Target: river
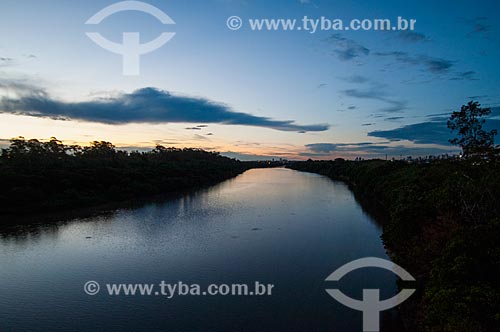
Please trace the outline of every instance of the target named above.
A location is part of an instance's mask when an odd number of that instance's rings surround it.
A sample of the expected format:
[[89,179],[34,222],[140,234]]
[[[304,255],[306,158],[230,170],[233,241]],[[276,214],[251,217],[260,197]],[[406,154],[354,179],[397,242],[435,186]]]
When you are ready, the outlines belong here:
[[[384,299],[396,294],[395,277],[388,271],[366,268],[348,274],[337,285],[324,281],[328,275],[344,264],[356,259],[371,256],[388,259],[380,238],[381,229],[373,219],[363,211],[346,185],[319,175],[278,168],[249,170],[241,175],[212,187],[179,197],[127,209],[120,209],[97,216],[67,220],[61,223],[42,225],[15,233],[0,233],[0,331],[18,332],[99,331],[113,332],[132,331],[232,331],[362,331],[362,313],[339,304],[325,292],[325,288],[339,288],[347,295],[361,299],[363,288],[379,288]],[[273,284],[272,294],[259,296],[157,296],[109,296],[106,283],[133,283],[158,284],[162,279],[166,283],[198,284],[203,288],[211,284]],[[86,281],[97,281],[101,287],[97,295],[87,295],[83,288]],[[394,315],[385,315],[383,321],[391,322]]]

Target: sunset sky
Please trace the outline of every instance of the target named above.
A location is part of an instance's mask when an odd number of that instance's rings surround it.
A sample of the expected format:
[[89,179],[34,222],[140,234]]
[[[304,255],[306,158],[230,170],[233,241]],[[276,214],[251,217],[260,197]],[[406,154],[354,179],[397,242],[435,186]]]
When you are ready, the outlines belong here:
[[[163,25],[155,18],[144,13],[130,11],[115,14],[96,26],[85,25],[86,21],[101,9],[118,1],[91,0],[83,1],[55,0],[1,0],[0,5],[0,145],[6,146],[11,137],[46,138],[54,136],[68,144],[107,140],[122,148],[137,149],[153,148],[157,143],[178,147],[199,147],[243,159],[271,157],[327,159],[338,157],[374,157],[452,153],[458,151],[446,142],[451,137],[445,122],[450,113],[472,99],[493,109],[489,125],[500,130],[500,40],[500,1],[461,1],[287,0],[276,1],[226,0],[147,0],[175,20],[176,25]],[[384,18],[396,20],[398,16],[418,20],[414,32],[355,31],[252,31],[245,20],[256,18],[300,19],[304,16],[346,20]],[[173,39],[155,52],[141,56],[140,76],[122,76],[122,57],[102,49],[86,36],[85,32],[98,32],[110,40],[121,42],[123,32],[140,32],[142,43],[152,40],[165,31],[177,33]],[[226,25],[227,17],[239,15],[245,24],[239,31],[231,31]]]

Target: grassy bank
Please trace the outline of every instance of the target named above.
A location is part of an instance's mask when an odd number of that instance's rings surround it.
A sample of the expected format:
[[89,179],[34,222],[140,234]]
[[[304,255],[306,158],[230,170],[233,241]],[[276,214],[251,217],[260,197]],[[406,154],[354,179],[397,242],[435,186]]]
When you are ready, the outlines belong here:
[[0,193],[0,215],[18,215],[83,208],[181,191],[211,185],[235,176],[250,168],[261,167],[258,163],[246,163],[224,157],[218,154],[197,149],[178,149],[159,146],[151,152],[129,152],[117,150],[110,142],[94,142],[90,147],[67,146],[54,139],[47,142],[32,140],[17,139],[12,141],[10,148],[3,150],[0,159],[0,182],[2,186]]
[[347,183],[362,203],[383,219],[383,240],[395,262],[407,269],[417,279],[418,293],[401,307],[404,323],[409,331],[455,332],[460,331],[500,331],[500,166],[494,162],[477,164],[455,161],[438,161],[420,164],[409,164],[405,162],[369,161],[354,162],[337,160],[333,161],[312,161],[295,163],[290,167],[296,170],[318,173]]

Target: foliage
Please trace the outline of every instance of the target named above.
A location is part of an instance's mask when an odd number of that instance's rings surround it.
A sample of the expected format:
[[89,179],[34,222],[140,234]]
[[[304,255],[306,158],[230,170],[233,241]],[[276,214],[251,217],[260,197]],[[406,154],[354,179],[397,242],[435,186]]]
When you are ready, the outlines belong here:
[[419,292],[402,306],[403,317],[410,331],[452,332],[487,332],[500,330],[500,283],[497,278],[500,273],[500,206],[497,201],[500,196],[500,165],[494,160],[480,164],[471,161],[441,160],[425,163],[392,162],[378,160],[354,162],[337,160],[333,161],[311,161],[294,163],[291,168],[302,171],[314,172],[347,182],[363,205],[383,213],[383,239],[393,259],[416,277]]
[[482,129],[485,122],[484,117],[492,113],[490,108],[481,108],[479,103],[470,101],[467,105],[463,105],[460,111],[453,112],[448,122],[448,127],[453,131],[457,131],[459,137],[451,139],[450,143],[458,145],[462,148],[465,157],[478,156],[486,156],[494,151],[494,138],[497,133],[497,130],[493,130],[489,132]]
[[3,149],[0,158],[0,181],[2,188],[0,195],[0,215],[26,213],[85,207],[106,203],[133,199],[149,195],[157,195],[216,183],[234,176],[251,167],[260,166],[254,164],[241,162],[221,156],[217,153],[204,151],[199,149],[181,149],[158,146],[150,152],[129,152],[117,150],[113,144],[108,142],[93,142],[87,147],[65,145],[60,141],[53,137],[47,142],[20,137],[12,140],[9,148]]

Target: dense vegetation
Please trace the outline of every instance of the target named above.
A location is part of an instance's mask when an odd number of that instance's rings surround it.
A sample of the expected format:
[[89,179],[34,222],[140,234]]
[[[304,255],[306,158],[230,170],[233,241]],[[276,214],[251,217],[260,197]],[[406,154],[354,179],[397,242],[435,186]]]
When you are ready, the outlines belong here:
[[26,140],[23,137],[11,140],[10,148],[3,149],[0,158],[0,181],[2,188],[0,195],[0,215],[27,213],[85,207],[178,191],[213,184],[234,176],[251,167],[258,167],[258,164],[246,163],[224,157],[218,154],[197,149],[179,149],[160,146],[149,152],[134,152],[118,151],[110,142],[94,142],[88,147],[68,146],[54,138],[42,143],[36,139]]
[[333,161],[311,161],[294,163],[291,167],[297,170],[319,173],[348,183],[362,203],[370,209],[385,212],[386,219],[383,223],[383,239],[395,262],[406,268],[417,278],[419,293],[403,305],[403,313],[410,331],[500,331],[500,213],[500,169],[498,163],[477,164],[457,161],[437,161],[423,164],[401,162],[373,161],[354,162],[337,160]]
[[487,132],[482,129],[484,122],[483,116],[490,114],[490,110],[480,108],[478,103],[470,102],[452,115],[448,124],[449,129],[457,132],[458,137],[449,141],[462,147],[463,158],[455,159],[412,162],[371,160],[354,162],[341,159],[333,161],[311,161],[294,163],[291,168],[302,171],[319,173],[347,183],[365,207],[383,219],[383,239],[394,261],[408,270],[417,280],[418,293],[402,305],[403,318],[408,331],[451,332],[500,332],[500,152],[494,144],[495,130]]
[[394,260],[412,273],[418,280],[418,295],[403,304],[403,318],[409,331],[450,332],[473,332],[500,331],[500,203],[500,149],[493,144],[497,130],[483,131],[486,116],[492,113],[490,108],[481,108],[478,102],[470,102],[451,115],[448,126],[458,136],[449,141],[462,149],[462,159],[426,160],[413,163],[379,160],[348,162],[343,160],[295,163],[291,167],[298,170],[318,173],[347,182],[366,208],[386,220],[382,237]]
[[[459,133],[459,137],[450,141],[460,146],[465,154],[462,159],[415,162],[370,160],[353,162],[344,160],[295,162],[290,167],[296,170],[319,173],[347,183],[365,207],[383,219],[383,239],[394,261],[408,270],[417,280],[418,293],[402,305],[403,318],[409,331],[450,332],[481,332],[500,331],[500,179],[500,165],[499,150],[493,146],[496,131],[486,132],[482,130],[483,116],[489,114],[489,109],[481,109],[477,103],[470,103],[451,116],[448,126]],[[263,167],[258,163],[245,163],[198,149],[178,149],[159,146],[149,152],[132,152],[118,151],[110,142],[94,142],[88,147],[68,146],[54,138],[46,142],[19,138],[12,140],[9,148],[3,149],[0,158],[0,215],[26,213],[93,206],[99,204],[177,191],[212,184],[234,176],[252,167]]]

